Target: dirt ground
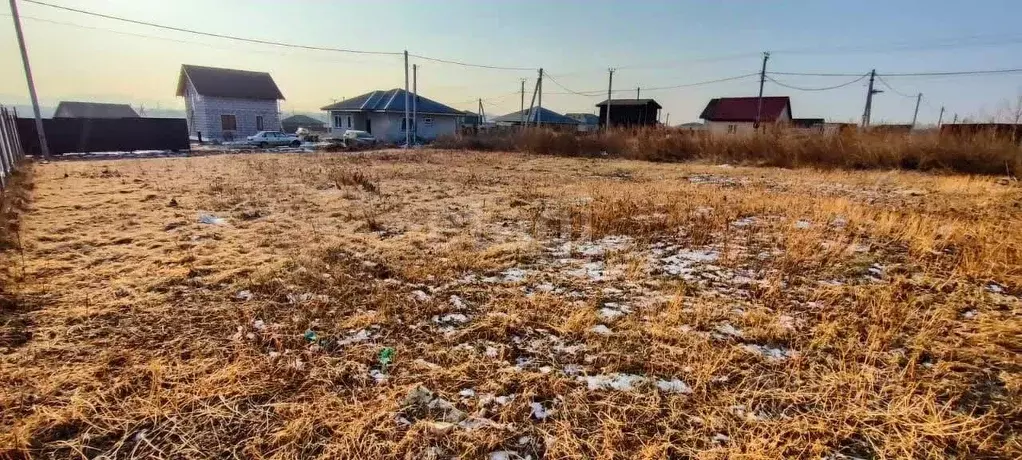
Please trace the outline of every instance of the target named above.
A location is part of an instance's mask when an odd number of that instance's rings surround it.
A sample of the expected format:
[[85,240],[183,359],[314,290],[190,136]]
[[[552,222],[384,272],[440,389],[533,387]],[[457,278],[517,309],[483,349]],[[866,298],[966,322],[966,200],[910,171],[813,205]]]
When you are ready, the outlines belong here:
[[117,458],[814,458],[1019,458],[1022,454],[1022,185],[993,177],[889,172],[835,172],[426,150],[365,154],[258,154],[184,158],[59,162],[34,165],[34,189],[17,236],[23,248],[4,253],[7,300],[0,311],[0,457]]

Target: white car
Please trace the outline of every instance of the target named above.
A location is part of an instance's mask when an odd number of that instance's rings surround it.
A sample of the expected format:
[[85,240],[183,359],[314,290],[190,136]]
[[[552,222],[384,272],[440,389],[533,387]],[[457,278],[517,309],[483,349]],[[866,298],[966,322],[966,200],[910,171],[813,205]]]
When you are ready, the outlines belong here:
[[261,131],[254,135],[246,137],[249,143],[260,148],[285,146],[298,147],[301,145],[301,141],[293,134],[289,134],[277,131]]

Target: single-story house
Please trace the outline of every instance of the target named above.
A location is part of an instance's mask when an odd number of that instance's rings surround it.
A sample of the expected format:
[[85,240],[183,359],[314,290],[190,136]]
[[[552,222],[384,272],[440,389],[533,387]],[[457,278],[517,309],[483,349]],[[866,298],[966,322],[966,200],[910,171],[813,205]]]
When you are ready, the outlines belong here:
[[494,121],[498,126],[514,126],[521,125],[523,122],[535,126],[539,121],[543,126],[562,127],[569,127],[575,130],[579,123],[578,120],[557,113],[545,108],[533,107],[535,108],[518,111],[495,118]]
[[131,106],[126,104],[96,103],[92,102],[60,101],[54,113],[53,118],[105,118],[109,119],[130,118],[139,118],[139,116]]
[[[755,125],[759,108],[759,97],[731,97],[729,98],[716,98],[711,100],[702,112],[700,116],[704,121],[708,131],[713,134],[736,134],[751,133],[755,131]],[[780,124],[790,125],[792,121],[790,98],[786,96],[782,97],[762,97],[761,126]]]
[[279,111],[279,100],[285,99],[269,73],[188,65],[182,65],[177,86],[177,96],[185,98],[187,125],[191,136],[204,140],[222,140],[229,141],[243,138],[264,130],[279,131],[281,127]]
[[598,115],[587,113],[566,113],[565,116],[574,119],[579,122],[578,129],[579,132],[589,132],[598,131],[600,124],[600,119]]
[[825,126],[825,119],[821,118],[792,118],[792,128],[799,129],[805,131],[807,131],[823,133]]
[[659,111],[662,107],[654,99],[608,99],[597,104],[600,110],[599,120],[601,126],[606,126],[608,108],[610,108],[610,127],[647,126],[657,126],[659,118]]
[[326,123],[320,120],[304,115],[294,115],[281,120],[282,131],[289,133],[294,133],[300,128],[304,128],[310,131],[317,132],[326,132]]
[[[339,134],[348,129],[361,130],[373,134],[376,138],[386,142],[404,144],[406,124],[405,113],[405,101],[407,93],[410,104],[413,98],[403,89],[396,88],[388,90],[376,90],[320,108],[329,113],[330,131]],[[419,95],[415,101],[416,115],[415,131],[419,140],[433,140],[440,136],[457,134],[465,116],[463,112]]]

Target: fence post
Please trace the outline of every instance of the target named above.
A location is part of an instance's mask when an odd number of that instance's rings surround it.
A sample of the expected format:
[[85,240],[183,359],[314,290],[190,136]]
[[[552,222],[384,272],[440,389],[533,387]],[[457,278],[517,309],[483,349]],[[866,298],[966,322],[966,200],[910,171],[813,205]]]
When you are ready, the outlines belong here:
[[19,161],[25,161],[25,154],[23,146],[21,142],[20,135],[17,122],[18,116],[16,108],[12,108],[11,123],[13,127],[12,132],[15,143]]
[[8,130],[6,121],[7,117],[6,108],[0,106],[0,130],[0,168],[2,168],[2,174],[0,174],[0,188],[6,189],[7,180],[10,172],[12,170],[12,166],[8,156],[9,150],[9,144],[7,134]]

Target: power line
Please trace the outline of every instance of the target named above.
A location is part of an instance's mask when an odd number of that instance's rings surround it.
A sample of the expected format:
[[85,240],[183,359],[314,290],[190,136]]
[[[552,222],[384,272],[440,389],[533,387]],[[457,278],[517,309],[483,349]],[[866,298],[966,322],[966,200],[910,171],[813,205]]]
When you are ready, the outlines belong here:
[[858,82],[870,75],[868,73],[861,75],[855,79],[842,84],[826,87],[808,88],[795,86],[781,82],[769,76],[765,77],[770,81],[780,86],[791,89],[803,91],[824,91],[836,89],[848,86]]
[[771,71],[767,74],[777,75],[798,76],[832,77],[857,77],[861,75],[860,73],[820,73],[798,72],[783,72]]
[[883,85],[889,90],[897,95],[908,98],[916,98],[916,95],[910,95],[903,93],[899,91],[893,87],[888,83],[878,74],[877,78],[881,83]]
[[[642,87],[642,91],[653,91],[677,89],[691,87],[699,86],[730,81],[737,80],[759,75],[758,71],[757,73],[753,73],[711,80],[689,83],[668,86],[654,87]],[[555,81],[554,83],[570,92],[547,92],[544,94],[574,94],[588,97],[599,96],[607,92],[604,90],[580,91],[574,91],[564,87]],[[628,92],[634,91],[631,89],[618,89],[612,91],[613,93]]]
[[420,59],[437,62],[462,66],[498,70],[525,71],[533,71],[537,68],[521,67],[509,67],[488,65],[468,63],[467,62],[451,60],[436,58],[410,53],[409,56],[415,57]]
[[404,54],[399,52],[372,51],[312,46],[233,36],[229,35],[200,31],[178,27],[158,24],[99,13],[32,0],[21,0],[24,2],[101,18],[180,32],[231,40],[260,44],[319,51],[324,51],[359,54],[384,55],[398,56]]
[[[581,92],[573,90],[561,84],[548,73],[546,73],[543,75],[557,86],[563,89],[569,93],[578,95],[586,97],[598,97],[600,94],[588,94],[585,92]],[[559,94],[557,93],[547,93],[550,94]],[[595,91],[589,93],[596,93]]]
[[891,77],[900,77],[945,76],[981,75],[1002,74],[1017,73],[1022,72],[1022,68],[1016,68],[1012,69],[977,70],[967,71],[949,71],[927,72],[903,73],[885,73],[884,76]]

